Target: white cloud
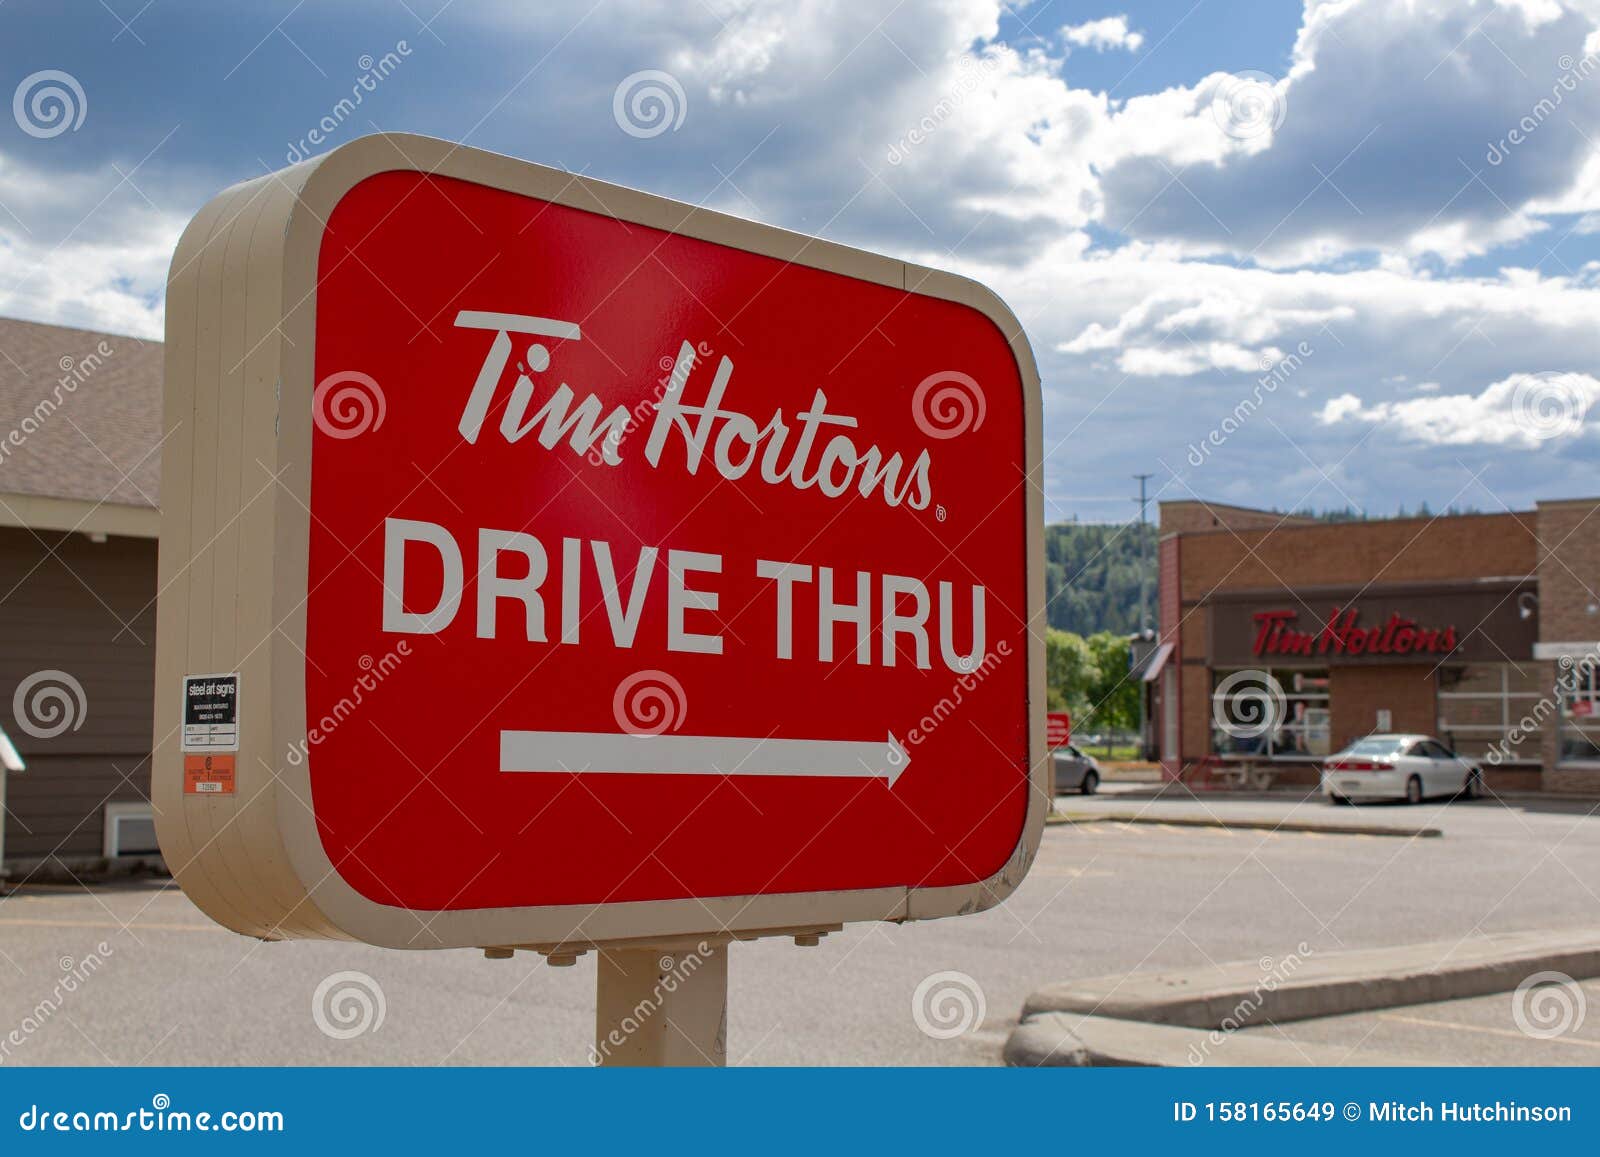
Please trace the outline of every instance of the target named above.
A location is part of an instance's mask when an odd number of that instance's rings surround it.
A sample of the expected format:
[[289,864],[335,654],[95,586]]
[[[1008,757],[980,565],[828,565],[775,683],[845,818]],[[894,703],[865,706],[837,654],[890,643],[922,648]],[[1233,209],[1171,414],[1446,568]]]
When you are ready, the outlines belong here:
[[1509,445],[1535,449],[1547,441],[1570,438],[1585,429],[1590,410],[1600,398],[1600,381],[1586,373],[1517,373],[1488,385],[1481,393],[1446,395],[1367,404],[1348,392],[1328,401],[1316,416],[1325,426],[1351,421],[1386,424],[1403,439],[1434,445]]
[[1067,43],[1082,47],[1090,47],[1098,51],[1117,49],[1136,51],[1144,44],[1144,34],[1130,29],[1128,19],[1124,14],[1063,27],[1060,32]]
[[165,282],[173,251],[188,215],[154,207],[123,176],[134,166],[108,166],[84,172],[43,172],[0,153],[0,301],[0,315],[147,337],[162,335]]

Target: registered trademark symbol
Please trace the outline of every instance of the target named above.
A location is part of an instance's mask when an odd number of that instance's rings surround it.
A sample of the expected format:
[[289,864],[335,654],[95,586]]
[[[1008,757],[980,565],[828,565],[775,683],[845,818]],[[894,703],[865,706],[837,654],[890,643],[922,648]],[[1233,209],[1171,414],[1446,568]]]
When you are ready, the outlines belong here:
[[944,522],[948,516],[944,505],[936,505],[935,512],[936,521]]

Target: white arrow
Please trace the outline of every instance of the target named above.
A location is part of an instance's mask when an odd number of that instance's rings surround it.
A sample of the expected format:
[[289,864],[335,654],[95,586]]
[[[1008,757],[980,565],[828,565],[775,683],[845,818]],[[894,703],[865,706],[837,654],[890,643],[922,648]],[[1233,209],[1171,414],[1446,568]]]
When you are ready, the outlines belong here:
[[863,778],[886,779],[891,789],[910,763],[908,752],[891,733],[885,741],[869,742],[792,739],[501,730],[500,737],[501,772],[563,772],[619,774],[635,773]]

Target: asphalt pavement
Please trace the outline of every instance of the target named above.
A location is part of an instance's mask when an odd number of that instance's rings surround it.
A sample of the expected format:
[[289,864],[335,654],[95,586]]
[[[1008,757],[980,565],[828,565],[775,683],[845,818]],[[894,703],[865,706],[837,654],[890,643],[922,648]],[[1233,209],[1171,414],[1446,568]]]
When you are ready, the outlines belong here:
[[[1591,802],[1440,802],[1413,808],[1340,808],[1288,799],[1156,802],[1120,794],[1062,800],[1074,810],[1148,808],[1154,823],[1095,822],[1048,827],[1031,876],[1005,905],[977,916],[921,924],[853,926],[809,949],[776,939],[732,948],[728,1058],[742,1064],[994,1064],[1028,993],[1046,983],[1078,977],[1465,937],[1486,931],[1595,928],[1600,917],[1600,821]],[[30,887],[0,901],[0,1064],[583,1064],[592,1039],[594,957],[557,969],[530,953],[495,962],[471,952],[407,953],[339,943],[250,941],[211,925],[168,880],[99,887]],[[1292,1026],[1297,1039],[1404,1054],[1410,1042],[1443,1058],[1493,1057],[1502,1063],[1596,1063],[1592,1024],[1548,1041],[1521,1032],[1499,996],[1418,1011],[1415,1025],[1395,1009]],[[1352,819],[1437,826],[1443,837],[1427,839],[1166,825],[1158,821],[1161,807],[1187,815]],[[62,992],[92,956],[95,968]]]

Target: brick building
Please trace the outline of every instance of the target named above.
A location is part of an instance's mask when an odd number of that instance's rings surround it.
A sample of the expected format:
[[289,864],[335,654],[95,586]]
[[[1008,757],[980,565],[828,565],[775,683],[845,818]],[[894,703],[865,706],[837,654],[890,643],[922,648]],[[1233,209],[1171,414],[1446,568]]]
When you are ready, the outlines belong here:
[[1491,790],[1542,789],[1600,795],[1600,717],[1596,670],[1600,662],[1600,499],[1543,501],[1532,511],[1331,523],[1197,500],[1160,505],[1159,648],[1147,670],[1155,742],[1165,773],[1174,777],[1203,759],[1270,764],[1282,781],[1314,783],[1322,758],[1375,730],[1431,733],[1483,763]]

